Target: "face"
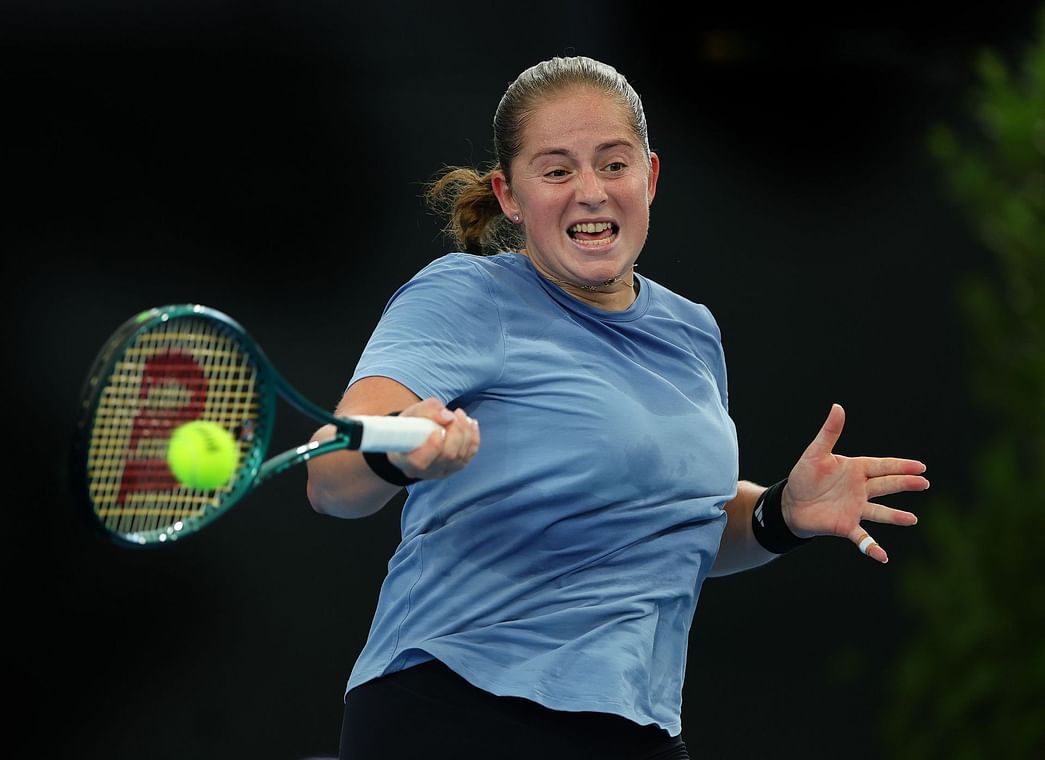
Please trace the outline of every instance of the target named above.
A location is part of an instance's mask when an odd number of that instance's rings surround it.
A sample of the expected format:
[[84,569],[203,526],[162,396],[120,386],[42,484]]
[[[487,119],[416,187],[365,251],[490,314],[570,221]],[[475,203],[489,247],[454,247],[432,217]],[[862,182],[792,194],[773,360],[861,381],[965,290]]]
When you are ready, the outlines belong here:
[[541,102],[524,126],[521,152],[511,163],[511,184],[500,171],[493,176],[493,188],[503,211],[511,220],[517,213],[525,227],[527,252],[539,271],[578,285],[597,285],[630,271],[647,239],[650,204],[654,198],[660,162],[654,153],[647,162],[645,149],[631,127],[628,109],[614,98],[589,88],[575,88],[556,94]]

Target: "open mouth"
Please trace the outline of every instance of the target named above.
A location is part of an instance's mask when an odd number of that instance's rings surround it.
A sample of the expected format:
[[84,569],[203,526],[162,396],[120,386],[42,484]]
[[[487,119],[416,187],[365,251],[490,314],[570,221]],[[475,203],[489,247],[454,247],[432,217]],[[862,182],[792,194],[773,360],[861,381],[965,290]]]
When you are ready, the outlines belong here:
[[610,222],[589,222],[576,224],[567,229],[567,234],[574,242],[586,247],[596,248],[610,244],[615,240],[619,232],[619,226]]

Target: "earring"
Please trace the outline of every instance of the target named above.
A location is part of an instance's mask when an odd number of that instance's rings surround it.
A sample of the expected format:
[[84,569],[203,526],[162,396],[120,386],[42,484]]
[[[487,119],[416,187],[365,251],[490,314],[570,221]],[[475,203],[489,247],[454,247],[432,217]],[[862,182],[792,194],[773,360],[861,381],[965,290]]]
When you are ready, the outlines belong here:
[[518,214],[513,214],[513,219],[515,223],[519,223],[520,221],[520,215]]

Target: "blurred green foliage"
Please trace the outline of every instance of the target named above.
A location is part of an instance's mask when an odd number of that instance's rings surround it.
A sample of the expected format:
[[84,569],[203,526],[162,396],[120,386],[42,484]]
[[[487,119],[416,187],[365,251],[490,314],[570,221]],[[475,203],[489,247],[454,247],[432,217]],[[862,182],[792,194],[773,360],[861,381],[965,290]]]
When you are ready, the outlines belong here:
[[[1011,67],[996,51],[987,50],[978,55],[970,125],[936,126],[929,135],[929,148],[943,171],[946,187],[992,255],[992,270],[967,277],[959,288],[960,305],[967,322],[970,396],[976,418],[986,420],[986,434],[970,467],[967,491],[933,496],[920,522],[928,550],[923,561],[901,581],[905,604],[915,622],[894,672],[893,698],[886,708],[886,738],[895,758],[1045,758],[1045,305],[1045,13],[1035,20],[1034,40]],[[967,414],[957,409],[952,417],[957,426]]]

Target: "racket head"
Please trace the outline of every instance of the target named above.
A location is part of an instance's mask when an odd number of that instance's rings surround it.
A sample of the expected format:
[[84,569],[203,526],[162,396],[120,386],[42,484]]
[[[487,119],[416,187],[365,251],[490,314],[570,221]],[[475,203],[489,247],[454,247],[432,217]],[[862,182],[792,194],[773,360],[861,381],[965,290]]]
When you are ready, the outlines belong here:
[[[274,429],[278,389],[270,366],[259,348],[238,323],[221,312],[195,303],[150,308],[121,324],[98,353],[83,388],[79,420],[74,435],[71,466],[76,499],[91,524],[118,545],[147,547],[167,544],[194,533],[221,516],[253,487]],[[239,455],[236,472],[224,486],[211,489],[191,488],[177,481],[167,464],[166,454],[171,434],[178,426],[196,420],[215,422],[231,432],[236,442]]]

